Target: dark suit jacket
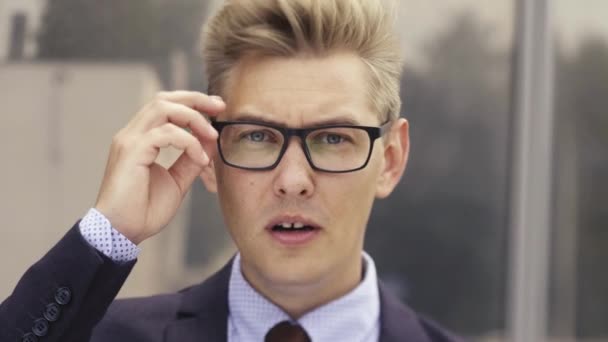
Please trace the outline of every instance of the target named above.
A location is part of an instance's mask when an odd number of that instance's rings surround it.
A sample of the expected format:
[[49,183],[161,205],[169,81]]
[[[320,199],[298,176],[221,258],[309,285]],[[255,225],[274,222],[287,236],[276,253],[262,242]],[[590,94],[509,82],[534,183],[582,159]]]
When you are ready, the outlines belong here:
[[[85,241],[75,225],[60,242],[26,272],[11,296],[0,305],[0,341],[83,342],[184,342],[227,341],[228,289],[231,263],[202,283],[173,294],[113,301],[135,262],[119,265],[98,252]],[[430,321],[419,316],[403,304],[379,282],[381,305],[381,342],[444,342],[461,341]],[[38,338],[34,333],[45,336]]]

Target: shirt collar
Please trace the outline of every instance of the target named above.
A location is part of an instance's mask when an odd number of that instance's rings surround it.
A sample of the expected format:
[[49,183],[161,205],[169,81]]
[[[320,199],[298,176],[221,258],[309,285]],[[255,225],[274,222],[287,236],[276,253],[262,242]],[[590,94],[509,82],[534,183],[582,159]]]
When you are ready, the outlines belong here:
[[[348,331],[349,340],[368,340],[370,336],[376,333],[379,325],[380,309],[380,303],[375,265],[371,257],[363,252],[364,277],[360,284],[348,293],[302,316],[297,322],[307,331],[312,341],[323,341],[344,340],[344,333]],[[237,254],[233,262],[230,280],[228,297],[229,305],[229,319],[238,336],[257,341],[263,341],[267,331],[280,321],[290,320],[289,316],[281,309],[253,289],[242,274],[240,264],[240,254]]]

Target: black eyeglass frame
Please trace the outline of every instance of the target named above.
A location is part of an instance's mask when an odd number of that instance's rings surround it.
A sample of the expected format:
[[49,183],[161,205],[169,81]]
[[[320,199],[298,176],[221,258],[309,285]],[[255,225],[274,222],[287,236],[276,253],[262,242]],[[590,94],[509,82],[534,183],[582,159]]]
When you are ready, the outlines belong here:
[[[271,128],[280,132],[284,139],[282,146],[276,161],[272,165],[265,167],[245,167],[228,162],[224,156],[221,145],[221,140],[218,135],[217,143],[219,154],[223,162],[229,166],[241,169],[253,171],[267,171],[276,168],[282,159],[286,151],[291,138],[295,136],[300,138],[302,148],[309,164],[313,170],[330,173],[343,173],[354,172],[363,169],[368,165],[373,149],[374,144],[376,140],[384,135],[390,128],[393,120],[388,120],[378,127],[370,126],[348,125],[327,125],[304,128],[288,128],[283,126],[279,126],[263,122],[251,121],[221,121],[211,120],[211,124],[217,131],[220,136],[223,129],[228,126],[245,124],[262,126]],[[368,134],[370,141],[369,152],[363,165],[357,168],[337,171],[320,168],[315,165],[310,154],[306,141],[306,137],[313,132],[322,129],[327,129],[330,128],[353,128],[363,130]]]

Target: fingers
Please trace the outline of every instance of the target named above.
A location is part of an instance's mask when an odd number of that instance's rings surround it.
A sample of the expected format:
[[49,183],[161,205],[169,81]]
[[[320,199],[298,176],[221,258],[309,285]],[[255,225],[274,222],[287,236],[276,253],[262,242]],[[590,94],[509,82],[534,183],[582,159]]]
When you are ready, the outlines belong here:
[[157,93],[157,97],[163,100],[179,103],[194,109],[202,113],[205,113],[214,116],[225,109],[225,105],[222,99],[217,96],[210,96],[199,92],[179,90],[181,91],[163,92]]
[[144,133],[153,128],[164,124],[170,122],[184,128],[190,128],[199,138],[213,140],[217,139],[217,133],[201,113],[205,113],[214,116],[225,109],[225,103],[218,97],[208,96],[202,93],[187,91],[177,91],[173,92],[162,92],[158,93],[154,100],[147,105],[139,112],[128,126],[128,129],[138,133]]
[[195,163],[192,159],[189,154],[183,153],[177,160],[169,169],[168,171],[180,189],[181,193],[185,195],[192,184],[196,178],[202,171],[200,166]]
[[[218,134],[203,115],[215,116],[225,110],[225,105],[221,99],[190,91],[160,92],[154,99],[140,110],[126,126],[116,133],[112,140],[106,169],[95,207],[101,210],[106,216],[125,236],[134,237],[140,241],[159,232],[174,215],[181,201],[195,179],[209,163],[210,159],[207,151],[215,153]],[[170,146],[183,151],[180,157],[168,170],[156,163],[161,149]]]
[[141,154],[143,157],[142,163],[148,165],[152,164],[156,159],[161,148],[172,146],[183,151],[198,168],[200,170],[204,166],[208,165],[209,161],[209,156],[207,155],[198,139],[188,132],[172,123],[166,123],[164,125],[154,128],[144,135],[140,142],[140,149],[145,150]]
[[[120,153],[115,153],[117,159],[119,155],[129,155],[128,159],[135,160],[135,164],[150,166],[156,161],[161,148],[170,146],[185,151],[172,168],[172,173],[184,181],[188,181],[194,169],[198,175],[204,166],[208,165],[210,157],[207,151],[213,154],[218,133],[203,116],[202,112],[212,115],[216,115],[225,109],[225,103],[218,97],[208,96],[199,92],[187,91],[175,91],[171,92],[161,92],[157,94],[153,101],[147,104],[115,138],[113,145]],[[192,134],[185,130],[190,129]]]
[[167,123],[171,123],[184,128],[189,128],[198,136],[204,139],[216,140],[217,136],[217,132],[199,112],[184,105],[162,100],[152,103],[150,110],[141,115],[135,126],[137,131],[141,132],[145,132],[153,128]]

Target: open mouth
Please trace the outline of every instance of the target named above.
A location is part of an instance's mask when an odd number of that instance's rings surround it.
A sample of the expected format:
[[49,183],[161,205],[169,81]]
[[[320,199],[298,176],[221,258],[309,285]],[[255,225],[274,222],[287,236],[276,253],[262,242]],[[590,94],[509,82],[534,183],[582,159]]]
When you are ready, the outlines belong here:
[[268,227],[268,230],[273,238],[283,246],[292,246],[292,247],[305,245],[312,241],[318,234],[322,228],[311,221],[302,218],[292,217],[276,218]]
[[299,232],[312,231],[316,229],[315,227],[301,223],[281,223],[283,224],[278,224],[273,226],[271,229],[274,232],[281,232],[288,233]]

